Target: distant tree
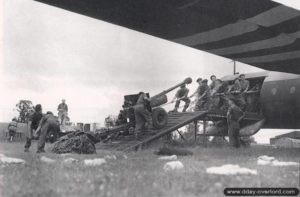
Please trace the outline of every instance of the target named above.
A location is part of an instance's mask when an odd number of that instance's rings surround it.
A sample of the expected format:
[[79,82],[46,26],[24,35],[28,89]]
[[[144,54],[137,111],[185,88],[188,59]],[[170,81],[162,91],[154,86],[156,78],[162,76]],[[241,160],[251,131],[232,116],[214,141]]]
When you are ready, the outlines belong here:
[[16,104],[16,109],[19,113],[18,122],[25,123],[27,122],[30,114],[34,111],[34,107],[31,101],[29,100],[20,100],[19,103]]

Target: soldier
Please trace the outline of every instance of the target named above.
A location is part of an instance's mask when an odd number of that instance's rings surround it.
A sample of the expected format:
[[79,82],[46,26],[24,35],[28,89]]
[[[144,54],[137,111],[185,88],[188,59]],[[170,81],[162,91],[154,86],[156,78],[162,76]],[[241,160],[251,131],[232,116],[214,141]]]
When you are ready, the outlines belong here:
[[217,79],[215,75],[211,75],[210,78],[212,82],[211,83],[209,86],[211,90],[215,88],[216,82]]
[[7,140],[12,141],[16,134],[17,130],[17,125],[18,123],[16,118],[14,118],[13,117],[12,122],[9,123],[8,127],[8,131],[9,139]]
[[33,134],[37,129],[39,125],[39,123],[43,116],[42,111],[42,106],[39,104],[38,104],[35,106],[34,113],[29,116],[28,128],[27,129],[26,140],[24,152],[29,152],[29,149],[31,145],[31,141],[33,138]]
[[[147,107],[150,101],[150,100],[147,95],[143,92],[139,92],[139,97],[136,104],[133,108],[134,108],[135,120],[135,134],[136,138],[138,138],[142,131],[142,129],[147,130],[149,129],[146,127],[150,126],[151,122],[151,113],[149,108]],[[147,126],[146,124],[147,122]]]
[[186,112],[187,108],[188,108],[190,103],[190,99],[188,97],[189,89],[185,87],[187,86],[185,84],[181,85],[179,90],[178,90],[176,94],[172,100],[172,102],[175,102],[176,99],[175,107],[173,111],[173,112],[177,112],[180,104],[180,101],[184,101],[185,103],[184,107],[182,111],[182,112]]
[[216,95],[214,94],[219,93],[219,91],[223,84],[222,80],[218,79],[217,78],[214,82],[213,89],[211,89],[210,94],[211,95]]
[[54,116],[53,113],[48,111],[42,118],[39,124],[38,128],[35,133],[36,137],[38,134],[39,138],[37,148],[37,153],[40,153],[45,152],[44,147],[45,147],[46,137],[49,132],[52,132],[56,134],[60,131],[59,124],[57,117]]
[[233,94],[232,95],[236,100],[237,105],[238,105],[243,111],[246,105],[246,103],[244,95],[243,95],[241,86],[239,78],[236,78],[234,81],[234,83],[230,89],[229,91]]
[[240,93],[241,91],[241,87],[240,83],[239,78],[235,78],[233,82],[233,84],[228,90],[228,92],[236,93]]
[[206,108],[205,104],[206,105],[209,99],[209,93],[210,89],[207,83],[209,82],[207,81],[209,80],[206,79],[202,80],[201,84],[203,85],[199,86],[199,89],[197,101],[195,108],[195,111],[202,110],[200,109],[204,109]]
[[228,99],[228,106],[227,117],[228,129],[229,143],[230,145],[235,147],[238,148],[240,147],[240,143],[239,134],[240,126],[239,122],[243,119],[244,115],[244,113],[235,103],[234,99]]
[[245,74],[242,74],[239,76],[240,80],[241,92],[244,93],[242,92],[247,92],[249,88],[250,82],[249,81],[245,79]]
[[199,85],[195,92],[191,95],[190,94],[189,98],[196,96],[196,99],[198,99],[200,90],[202,85],[202,78],[198,78],[196,81],[198,84]]
[[68,114],[68,106],[65,102],[65,99],[62,99],[62,104],[61,102],[58,106],[58,116],[60,124],[64,125],[66,118],[67,120]]

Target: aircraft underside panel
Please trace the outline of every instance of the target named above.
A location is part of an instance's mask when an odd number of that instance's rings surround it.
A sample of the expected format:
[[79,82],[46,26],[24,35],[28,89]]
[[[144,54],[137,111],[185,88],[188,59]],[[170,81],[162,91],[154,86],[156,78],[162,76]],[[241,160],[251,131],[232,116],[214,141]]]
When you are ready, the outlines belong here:
[[[261,101],[263,109],[263,114],[265,114],[267,121],[265,127],[268,128],[275,128],[296,129],[300,129],[300,89],[298,89],[300,86],[300,78],[297,79],[289,79],[277,81],[272,81],[264,82],[261,92]],[[282,77],[284,78],[284,74]]]
[[162,0],[144,0],[142,1],[134,0],[46,0],[36,0],[45,3],[78,13],[141,32],[211,53],[265,69],[270,70],[300,74],[300,11],[288,7],[269,0]]

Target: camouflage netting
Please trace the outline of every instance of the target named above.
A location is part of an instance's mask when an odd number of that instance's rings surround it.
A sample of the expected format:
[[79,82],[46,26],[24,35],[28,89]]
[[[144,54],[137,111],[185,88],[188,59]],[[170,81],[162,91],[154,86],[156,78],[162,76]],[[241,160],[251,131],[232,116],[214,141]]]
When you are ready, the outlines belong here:
[[96,151],[95,144],[100,141],[93,135],[93,134],[85,132],[73,132],[69,134],[58,139],[58,141],[54,143],[54,145],[52,151],[54,153],[60,154],[65,153],[69,153],[88,154],[92,154],[96,153]]

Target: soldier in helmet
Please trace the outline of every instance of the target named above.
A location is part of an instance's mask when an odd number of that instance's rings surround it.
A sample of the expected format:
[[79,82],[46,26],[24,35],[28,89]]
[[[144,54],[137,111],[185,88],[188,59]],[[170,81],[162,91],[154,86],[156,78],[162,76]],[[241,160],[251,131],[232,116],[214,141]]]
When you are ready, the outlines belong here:
[[175,102],[176,101],[174,110],[173,111],[173,112],[177,112],[181,101],[185,102],[185,104],[182,112],[186,112],[187,108],[188,108],[190,103],[190,99],[188,97],[189,89],[185,87],[187,86],[184,84],[182,85],[181,85],[179,90],[177,92],[172,100],[172,102]]
[[195,107],[195,111],[206,109],[207,106],[206,106],[209,99],[209,95],[210,89],[208,85],[208,81],[209,80],[205,79],[201,81],[201,86],[200,84],[198,93],[197,102]]

